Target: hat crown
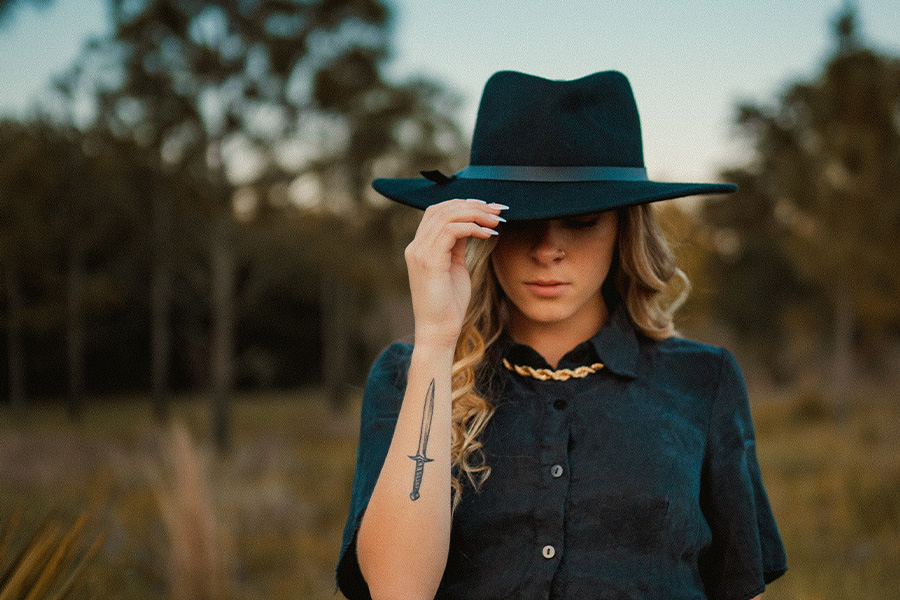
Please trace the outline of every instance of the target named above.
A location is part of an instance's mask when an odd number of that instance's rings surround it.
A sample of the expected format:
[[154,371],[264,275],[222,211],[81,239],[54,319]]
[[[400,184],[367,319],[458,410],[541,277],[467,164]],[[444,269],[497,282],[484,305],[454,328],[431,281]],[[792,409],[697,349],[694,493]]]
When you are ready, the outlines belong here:
[[602,72],[571,81],[557,81],[512,71],[501,71],[493,75],[486,83],[476,120],[470,159],[471,165],[644,167],[640,123],[636,103],[628,80],[622,73],[615,71]]

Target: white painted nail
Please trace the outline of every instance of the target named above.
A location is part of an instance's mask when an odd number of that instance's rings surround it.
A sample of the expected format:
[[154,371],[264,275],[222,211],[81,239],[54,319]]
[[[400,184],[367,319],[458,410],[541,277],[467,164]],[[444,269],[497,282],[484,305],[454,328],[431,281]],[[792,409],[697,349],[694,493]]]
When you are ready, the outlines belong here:
[[486,204],[486,202],[482,200],[473,198],[466,199],[466,201],[470,202],[474,202],[479,203]]
[[491,235],[498,235],[498,233],[496,230],[485,227],[481,227],[483,230]]
[[493,203],[489,205],[490,207],[495,208],[502,210],[506,210],[510,208],[511,207],[501,204],[497,203]]

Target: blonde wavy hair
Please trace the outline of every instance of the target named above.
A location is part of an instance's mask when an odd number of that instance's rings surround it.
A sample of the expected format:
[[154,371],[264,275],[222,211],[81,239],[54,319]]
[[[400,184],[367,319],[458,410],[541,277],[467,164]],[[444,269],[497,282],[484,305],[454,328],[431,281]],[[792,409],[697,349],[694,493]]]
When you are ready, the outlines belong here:
[[[490,475],[490,466],[486,464],[480,438],[495,409],[481,383],[490,379],[490,369],[497,367],[486,360],[489,349],[502,333],[504,296],[491,267],[490,255],[497,243],[497,237],[486,240],[470,240],[467,250],[467,265],[472,281],[472,295],[456,347],[452,372],[452,426],[451,453],[453,498],[452,509],[456,509],[461,499],[465,477],[477,491]],[[617,210],[618,236],[613,264],[604,286],[604,294],[615,293],[624,304],[632,321],[645,336],[657,340],[677,335],[673,323],[673,314],[686,298],[690,288],[688,279],[676,265],[674,256],[655,217],[653,206],[645,204]],[[676,292],[671,289],[676,282],[681,283]]]

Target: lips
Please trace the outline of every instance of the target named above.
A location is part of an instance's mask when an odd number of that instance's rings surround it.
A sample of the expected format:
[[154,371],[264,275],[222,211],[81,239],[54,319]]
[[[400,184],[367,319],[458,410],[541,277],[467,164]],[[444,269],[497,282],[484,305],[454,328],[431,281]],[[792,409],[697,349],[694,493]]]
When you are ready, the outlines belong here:
[[563,293],[570,284],[564,281],[539,279],[539,280],[528,281],[524,283],[525,287],[532,293],[537,296],[547,298],[557,297]]

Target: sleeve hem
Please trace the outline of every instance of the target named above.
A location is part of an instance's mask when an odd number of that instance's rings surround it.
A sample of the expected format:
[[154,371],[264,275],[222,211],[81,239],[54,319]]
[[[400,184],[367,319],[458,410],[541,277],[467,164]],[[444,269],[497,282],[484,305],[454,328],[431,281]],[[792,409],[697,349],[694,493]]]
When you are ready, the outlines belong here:
[[359,529],[358,524],[347,546],[342,549],[335,573],[335,579],[337,587],[347,599],[362,598],[371,598],[367,585],[360,569],[356,552],[357,537]]
[[781,566],[781,567],[764,571],[763,575],[764,583],[747,592],[733,595],[722,596],[720,600],[751,600],[764,593],[768,585],[781,576],[787,571],[787,566]]
[[765,571],[764,576],[764,580],[767,585],[780,577],[785,574],[788,569],[787,565],[783,565],[776,568],[770,569]]

